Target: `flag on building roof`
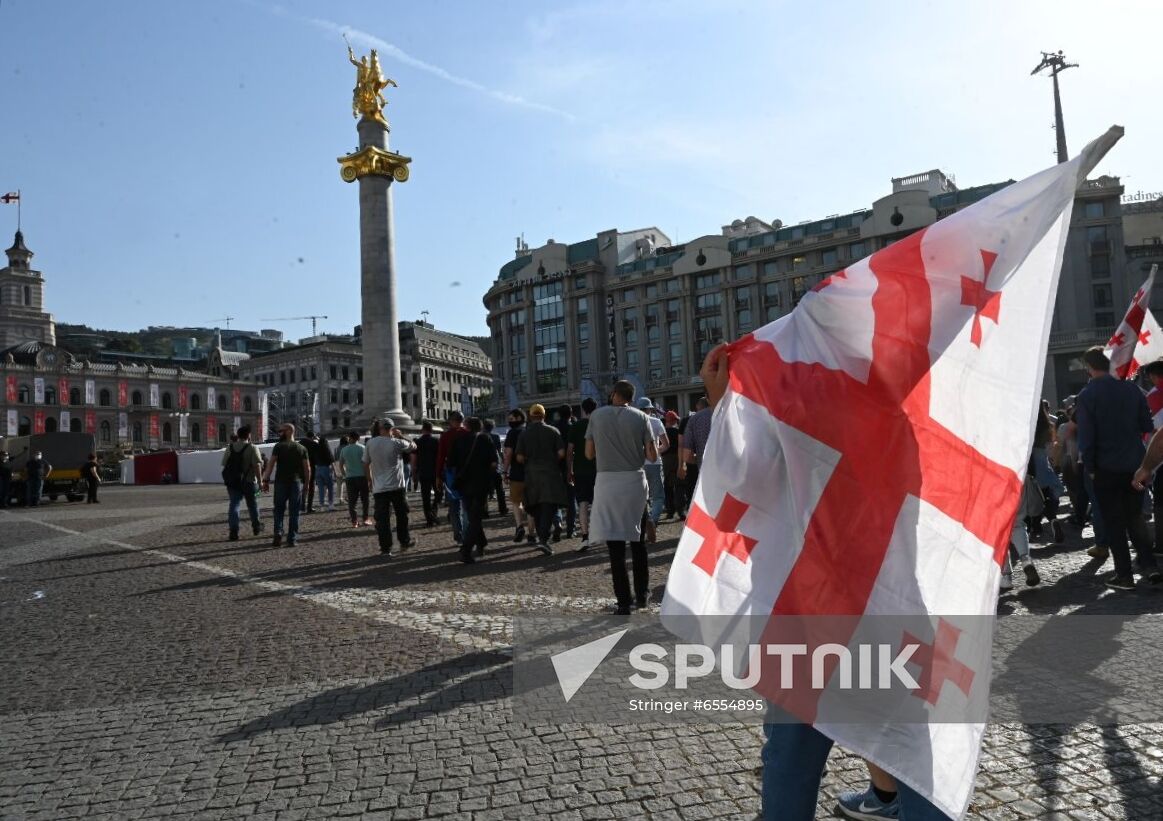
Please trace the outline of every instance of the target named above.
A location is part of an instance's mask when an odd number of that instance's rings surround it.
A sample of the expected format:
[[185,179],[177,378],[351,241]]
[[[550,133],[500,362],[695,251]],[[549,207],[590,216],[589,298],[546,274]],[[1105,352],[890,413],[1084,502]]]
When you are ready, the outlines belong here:
[[954,720],[902,723],[897,715],[865,714],[856,722],[839,705],[833,664],[822,688],[775,681],[764,661],[756,691],[917,790],[952,818],[964,817],[973,788],[985,723],[962,718],[989,693],[992,632],[1000,575],[1032,444],[1057,285],[1076,189],[1123,132],[1116,126],[1072,159],[1012,185],[849,266],[806,294],[794,311],[729,346],[730,388],[717,405],[687,523],[672,564],[663,604],[664,622],[683,637],[714,646],[717,638],[733,643],[743,617],[758,616],[748,643],[763,645],[781,617],[841,616],[847,633],[828,637],[846,647],[869,620],[887,616],[921,617],[929,635],[896,637],[926,646],[906,665],[922,686],[904,695],[921,715],[939,709]]

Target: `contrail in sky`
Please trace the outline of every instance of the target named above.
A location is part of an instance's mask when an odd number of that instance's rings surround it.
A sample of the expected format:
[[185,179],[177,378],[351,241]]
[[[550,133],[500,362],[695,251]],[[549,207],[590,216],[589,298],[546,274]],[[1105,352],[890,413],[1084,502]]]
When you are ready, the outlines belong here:
[[276,14],[291,17],[329,33],[343,35],[358,43],[375,48],[382,54],[391,57],[400,62],[431,74],[447,82],[485,95],[501,102],[556,116],[572,122],[577,119],[573,114],[555,107],[531,101],[518,95],[488,87],[476,81],[453,74],[445,69],[412,56],[395,45],[367,32],[325,19],[299,16],[279,6],[272,6],[271,11]]

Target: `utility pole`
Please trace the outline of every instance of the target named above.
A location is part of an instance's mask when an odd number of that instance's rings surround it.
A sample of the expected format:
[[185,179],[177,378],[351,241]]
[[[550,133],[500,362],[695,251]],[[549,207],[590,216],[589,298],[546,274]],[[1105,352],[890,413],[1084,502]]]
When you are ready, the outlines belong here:
[[1060,72],[1072,67],[1078,67],[1078,64],[1067,63],[1063,51],[1060,50],[1056,53],[1042,52],[1042,60],[1030,74],[1035,75],[1048,67],[1052,79],[1054,100],[1057,159],[1058,164],[1067,162],[1068,158],[1058,77]]

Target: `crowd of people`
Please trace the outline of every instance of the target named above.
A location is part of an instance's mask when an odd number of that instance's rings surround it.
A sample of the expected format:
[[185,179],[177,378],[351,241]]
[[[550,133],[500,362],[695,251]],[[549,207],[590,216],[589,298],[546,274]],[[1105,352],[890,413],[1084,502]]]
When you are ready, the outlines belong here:
[[[348,432],[335,448],[316,434],[297,439],[294,425],[284,423],[269,458],[264,460],[247,427],[240,428],[222,457],[223,481],[228,491],[228,539],[239,540],[242,507],[245,503],[254,536],[264,531],[257,504],[259,489],[273,493],[272,545],[297,545],[302,515],[334,512],[345,501],[351,528],[375,527],[380,551],[386,557],[414,546],[407,492],[418,492],[425,527],[438,527],[444,509],[461,561],[474,564],[490,546],[485,524],[494,503],[497,517],[513,517],[512,545],[524,545],[548,556],[565,539],[580,553],[605,543],[610,555],[618,614],[648,606],[647,544],[656,541],[659,522],[685,518],[710,430],[711,410],[705,397],[686,418],[656,406],[648,397],[637,397],[630,382],[617,382],[604,408],[588,397],[580,403],[580,418],[571,405],[560,405],[552,420],[543,405],[511,409],[503,440],[492,421],[451,412],[439,435],[428,421],[414,439],[387,423],[375,422],[368,437]],[[633,570],[633,588],[625,564],[628,549]]]

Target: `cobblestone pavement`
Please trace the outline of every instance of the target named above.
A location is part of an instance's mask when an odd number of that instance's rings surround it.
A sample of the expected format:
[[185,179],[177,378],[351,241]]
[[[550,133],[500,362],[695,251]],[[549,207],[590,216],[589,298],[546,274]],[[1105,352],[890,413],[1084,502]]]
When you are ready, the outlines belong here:
[[[358,818],[752,819],[758,810],[760,728],[667,725],[527,726],[512,718],[509,619],[516,612],[595,613],[612,604],[605,551],[577,554],[568,540],[549,558],[512,543],[508,520],[490,519],[490,554],[473,567],[459,563],[447,527],[416,531],[420,545],[387,561],[378,555],[370,529],[352,529],[341,512],[306,515],[300,546],[273,550],[267,537],[225,541],[223,492],[217,487],[105,488],[101,506],[51,504],[36,510],[0,512],[0,818]],[[1077,726],[991,726],[970,818],[1163,819],[1163,726]],[[1090,541],[1069,528],[1067,545],[1034,547],[1044,585],[1002,597],[998,613],[1161,613],[1163,594],[1147,589],[1120,594],[1103,589],[1096,564],[1080,549]],[[861,762],[835,750],[830,761],[818,817],[831,817],[835,793],[864,783]],[[664,524],[651,558],[656,603],[680,527]]]

